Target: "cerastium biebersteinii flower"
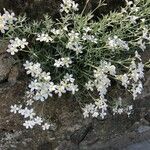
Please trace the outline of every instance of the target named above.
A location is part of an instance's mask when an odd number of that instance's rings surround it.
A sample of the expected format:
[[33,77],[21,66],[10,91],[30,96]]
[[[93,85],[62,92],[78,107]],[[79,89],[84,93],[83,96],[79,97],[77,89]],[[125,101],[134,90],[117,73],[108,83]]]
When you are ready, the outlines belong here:
[[132,102],[128,103],[126,101],[122,100],[120,92],[114,97],[110,97],[111,90],[113,90],[112,86],[126,91],[133,96],[133,101],[142,92],[143,88],[142,81],[144,77],[144,67],[150,67],[149,62],[142,64],[142,58],[140,55],[143,51],[147,51],[147,47],[150,42],[150,26],[149,22],[150,4],[143,1],[135,1],[135,3],[126,0],[127,4],[120,12],[111,12],[98,20],[94,20],[92,13],[84,14],[78,12],[78,5],[72,0],[64,0],[60,7],[61,18],[55,21],[46,15],[43,21],[28,22],[25,18],[20,16],[16,19],[14,13],[10,13],[4,9],[4,14],[0,16],[0,30],[3,34],[3,38],[10,39],[10,43],[8,46],[7,52],[14,56],[17,53],[28,53],[23,58],[25,71],[31,78],[25,98],[26,99],[25,104],[19,105],[15,104],[11,106],[11,112],[18,113],[24,117],[25,121],[23,124],[27,129],[32,128],[37,125],[42,127],[43,130],[47,130],[50,128],[54,128],[54,124],[51,123],[39,114],[34,108],[36,102],[41,103],[45,103],[54,95],[58,95],[59,98],[64,94],[69,93],[74,95],[82,109],[84,117],[99,117],[103,120],[107,114],[111,112],[112,115],[126,113],[129,117],[133,109]]

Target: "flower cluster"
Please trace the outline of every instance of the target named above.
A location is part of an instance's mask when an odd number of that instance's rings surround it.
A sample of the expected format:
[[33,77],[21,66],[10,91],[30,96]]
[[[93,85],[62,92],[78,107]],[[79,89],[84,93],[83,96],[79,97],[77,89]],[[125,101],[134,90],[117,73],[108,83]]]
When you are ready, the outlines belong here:
[[13,39],[15,40],[10,40],[10,44],[8,46],[7,52],[11,54],[12,55],[13,55],[19,51],[23,50],[25,47],[26,46],[28,45],[28,41],[27,43],[26,39],[22,39],[22,40],[17,37],[18,38]]
[[[10,37],[15,40],[10,40],[7,51],[13,55],[20,51],[29,52],[29,60],[24,65],[27,75],[30,75],[31,79],[28,85],[28,89],[26,93],[26,97],[25,105],[21,106],[14,105],[10,108],[12,112],[21,114],[26,120],[23,125],[27,128],[32,128],[36,125],[40,125],[45,130],[51,127],[51,125],[43,122],[45,120],[35,114],[32,108],[34,107],[37,100],[39,105],[56,95],[60,98],[63,94],[70,93],[83,101],[78,100],[78,101],[82,108],[84,117],[97,117],[104,119],[109,112],[115,115],[125,113],[129,116],[133,109],[131,102],[124,102],[117,104],[119,93],[113,90],[119,90],[128,91],[128,94],[132,95],[134,101],[138,95],[142,93],[143,87],[142,81],[144,77],[144,67],[149,65],[149,63],[142,64],[141,52],[146,51],[150,42],[149,23],[148,19],[150,11],[150,6],[142,2],[134,2],[126,0],[127,4],[122,10],[121,12],[113,12],[105,16],[105,15],[98,21],[92,20],[93,14],[91,13],[83,15],[84,12],[75,14],[78,9],[78,5],[72,0],[64,0],[60,7],[60,19],[52,20],[49,16],[45,16],[43,21],[37,22],[37,25],[33,22],[28,22],[28,25],[25,24],[24,28],[18,27],[14,28],[13,34],[9,31],[6,39]],[[29,45],[25,39],[14,38],[14,36],[25,37],[26,34],[31,39]],[[83,103],[86,97],[89,97],[86,104]],[[1,15],[0,21],[0,25],[3,24],[1,20],[3,20]],[[111,95],[114,92],[115,98]],[[42,32],[38,30],[42,28]],[[85,94],[85,98],[81,96]],[[110,87],[115,86],[114,89]]]
[[150,34],[148,33],[148,29],[146,28],[144,28],[142,33],[144,33],[142,35],[137,42],[137,43],[142,51],[144,51],[146,49],[146,45],[145,41],[150,41]]
[[52,42],[54,40],[47,34],[41,33],[43,34],[38,34],[36,40],[42,42],[44,42],[42,41],[49,43],[47,42]]
[[116,115],[114,114],[119,114],[126,113],[129,117],[131,115],[133,108],[133,107],[134,106],[130,105],[124,108],[120,106],[115,106],[117,107],[113,108],[113,114]]
[[63,4],[62,2],[60,12],[63,12],[68,13],[73,10],[74,11],[78,11],[78,4],[77,4],[72,0],[63,0]]
[[14,12],[10,13],[4,9],[4,13],[2,16],[0,13],[0,31],[1,33],[5,33],[6,30],[9,30],[9,26],[13,24],[13,22],[17,20],[17,18],[16,18],[14,13],[12,13]]
[[[107,88],[111,85],[111,81],[108,76],[108,75],[115,76],[116,74],[116,67],[110,63],[109,63],[105,61],[101,61],[101,65],[94,70],[94,81],[90,80],[85,85],[88,91],[89,90],[94,91],[94,87],[95,87],[99,94],[99,98],[98,99],[94,99],[95,103],[96,104],[92,104],[94,109],[91,110],[93,111],[89,111],[89,109],[86,109],[90,106],[86,105],[87,106],[83,109],[84,111],[84,117],[88,117],[90,115],[86,115],[90,113],[91,113],[93,117],[97,117],[99,114],[103,120],[104,116],[105,117],[107,109],[107,99],[104,98],[107,93]],[[97,116],[95,114],[96,112]]]
[[52,124],[44,123],[44,121],[41,117],[37,116],[36,115],[36,114],[33,109],[29,109],[28,107],[23,108],[23,107],[22,105],[18,105],[18,107],[16,104],[11,106],[11,110],[10,110],[11,112],[16,114],[17,113],[18,113],[24,117],[24,119],[26,119],[24,123],[23,124],[24,127],[25,125],[26,129],[32,128],[31,129],[36,125],[37,125],[41,126],[43,130],[49,130],[47,129],[52,128],[55,126]]
[[115,49],[120,48],[127,50],[129,50],[129,46],[128,46],[127,42],[124,41],[119,38],[115,35],[113,38],[110,38],[109,36],[108,40],[108,44],[110,48],[114,51]]
[[92,29],[88,27],[87,28],[83,28],[83,31],[85,31],[83,34],[82,39],[85,41],[87,41],[97,44],[98,39],[93,35],[89,34],[89,33]]
[[82,35],[79,33],[72,30],[72,32],[71,30],[69,34],[68,32],[68,42],[66,46],[66,48],[74,51],[74,53],[75,51],[77,55],[84,52],[83,51],[84,48],[82,43],[89,42],[96,44],[98,43],[98,39],[94,36],[96,35],[94,35],[89,32],[93,30],[89,27],[84,27],[83,29],[83,33]]
[[83,112],[84,118],[92,116],[90,117],[97,117],[100,116],[103,120],[104,118],[107,114],[107,108],[108,106],[106,102],[108,101],[104,98],[102,97],[98,98],[100,99],[95,99],[95,103],[93,104],[85,104],[87,105],[83,108]]
[[31,76],[35,79],[29,84],[30,94],[31,92],[34,100],[45,101],[49,96],[51,97],[54,95],[51,93],[55,93],[58,94],[59,97],[62,96],[63,93],[67,93],[65,92],[68,91],[72,92],[72,94],[75,94],[76,91],[78,91],[78,86],[74,84],[75,79],[74,79],[72,74],[70,75],[67,73],[64,77],[60,83],[55,85],[51,80],[51,77],[49,72],[47,73],[42,71],[41,66],[39,63],[33,64],[35,63],[31,62],[26,61],[26,64],[25,62],[24,66],[27,71],[27,74],[31,74]]
[[57,60],[55,60],[54,66],[58,68],[61,67],[66,66],[68,68],[71,63],[72,65],[72,60],[68,57],[63,57],[65,58],[61,58]]
[[[144,64],[141,62],[140,62],[136,64],[135,60],[134,58],[131,62],[131,65],[129,67],[129,72],[126,74],[120,75],[116,78],[119,79],[121,82],[123,87],[124,86],[127,90],[127,87],[130,92],[131,90],[132,96],[133,94],[133,99],[135,99],[139,93],[140,95],[143,89],[142,81],[141,81],[144,77]],[[135,58],[139,57],[137,58],[140,59],[140,55],[136,52]],[[128,88],[128,86],[130,87],[131,88]],[[131,87],[129,86],[130,85],[131,85]]]
[[81,35],[79,33],[72,30],[69,34],[68,32],[68,42],[66,46],[66,48],[72,50],[76,52],[76,54],[82,53],[82,49],[83,49],[82,45],[80,43],[80,39],[79,35]]

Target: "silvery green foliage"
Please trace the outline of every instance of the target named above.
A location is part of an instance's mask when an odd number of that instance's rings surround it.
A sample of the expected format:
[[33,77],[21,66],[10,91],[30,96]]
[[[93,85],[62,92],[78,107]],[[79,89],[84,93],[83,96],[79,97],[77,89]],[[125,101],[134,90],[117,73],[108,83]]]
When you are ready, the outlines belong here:
[[[28,86],[28,90],[26,94],[26,101],[25,105],[16,105],[11,106],[11,112],[18,113],[22,115],[25,119],[24,125],[27,129],[32,128],[36,125],[42,126],[43,131],[51,127],[54,128],[53,124],[46,123],[46,120],[36,114],[34,109],[32,108],[36,102],[45,102],[55,95],[61,96],[66,93],[70,93],[76,97],[79,95],[78,100],[83,112],[84,117],[96,117],[100,116],[103,120],[110,109],[113,115],[125,113],[129,116],[133,109],[132,104],[127,104],[122,101],[121,95],[118,94],[118,99],[114,98],[112,103],[110,103],[108,90],[111,91],[112,81],[119,87],[127,91],[133,96],[133,101],[142,92],[143,88],[142,80],[144,77],[144,67],[149,67],[149,62],[144,64],[140,55],[143,51],[147,51],[146,48],[150,41],[149,24],[150,4],[146,3],[143,1],[132,3],[131,1],[127,1],[127,6],[120,11],[122,12],[112,12],[108,15],[104,16],[97,21],[94,21],[92,12],[85,15],[78,13],[78,4],[71,0],[63,0],[60,9],[60,19],[53,21],[46,15],[43,21],[27,22],[24,17],[13,18],[14,14],[9,14],[5,9],[5,15],[0,15],[0,29],[3,34],[5,30],[9,30],[4,34],[4,38],[11,38],[7,51],[12,55],[19,53],[28,53],[28,59],[23,65],[27,74],[31,76],[31,81]],[[80,100],[82,94],[90,96],[88,104]],[[10,17],[13,23],[13,28],[9,29],[7,23]]]

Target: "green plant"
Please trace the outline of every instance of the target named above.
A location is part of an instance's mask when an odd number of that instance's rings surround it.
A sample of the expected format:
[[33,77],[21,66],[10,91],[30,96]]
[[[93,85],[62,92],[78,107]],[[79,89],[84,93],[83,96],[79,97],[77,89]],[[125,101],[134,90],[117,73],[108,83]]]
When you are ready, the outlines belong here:
[[[143,90],[142,81],[144,74],[144,67],[150,67],[149,62],[143,64],[140,55],[143,51],[147,51],[146,47],[149,45],[150,39],[149,28],[150,8],[150,4],[144,1],[137,1],[133,4],[131,1],[127,1],[127,6],[120,12],[111,12],[107,15],[104,16],[97,21],[93,20],[93,11],[83,16],[83,13],[76,13],[78,10],[78,4],[71,0],[63,0],[60,11],[60,18],[54,21],[47,15],[44,16],[44,20],[28,22],[26,18],[19,16],[17,20],[14,24],[10,24],[9,30],[3,35],[3,40],[11,39],[7,52],[9,52],[13,55],[18,51],[23,58],[23,61],[28,59],[24,66],[27,71],[27,74],[31,74],[32,80],[29,85],[28,98],[30,98],[30,103],[34,103],[36,101],[45,101],[49,96],[53,96],[53,94],[58,94],[59,97],[66,92],[70,92],[74,95],[81,98],[81,95],[89,96],[89,104],[85,104],[84,100],[78,100],[80,105],[83,109],[84,117],[96,117],[100,115],[102,119],[106,116],[109,107],[113,113],[126,113],[130,115],[133,106],[125,104],[115,101],[115,104],[109,100],[108,92],[111,91],[111,85],[117,85],[118,90],[124,86],[124,91],[128,91],[132,95],[134,100]],[[30,119],[26,122],[25,126],[32,127],[34,126],[33,119],[33,115],[31,110],[32,117],[26,116]],[[20,110],[26,110],[16,106],[12,107],[12,111],[18,112]],[[104,3],[100,3],[100,7]],[[19,112],[23,115],[25,113]],[[27,108],[25,109],[30,112]]]

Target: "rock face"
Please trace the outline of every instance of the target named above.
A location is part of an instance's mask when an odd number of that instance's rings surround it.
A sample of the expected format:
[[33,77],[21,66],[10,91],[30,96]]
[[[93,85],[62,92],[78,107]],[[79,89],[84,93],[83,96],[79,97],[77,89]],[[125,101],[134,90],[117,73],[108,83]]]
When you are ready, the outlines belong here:
[[[0,0],[0,10],[2,10],[4,8],[11,10],[12,10],[17,14],[27,13],[27,16],[31,18],[38,19],[42,17],[44,15],[42,14],[48,13],[54,18],[58,16],[59,7],[61,2],[63,1],[59,0],[12,0]],[[103,13],[107,13],[111,10],[118,9],[118,7],[123,6],[125,1],[126,0],[105,0],[106,5],[102,7],[101,7],[95,12],[96,16],[100,16]],[[86,12],[87,12],[96,8],[99,2],[99,0],[89,0],[86,8]],[[76,2],[80,4],[80,10],[82,10],[83,9],[85,5],[87,0],[75,0]]]
[[31,130],[27,130],[22,126],[23,120],[17,115],[10,113],[10,106],[16,103],[22,103],[24,95],[26,88],[27,79],[23,78],[19,80],[17,80],[16,84],[10,86],[10,85],[4,83],[0,85],[0,149],[5,150],[10,150],[8,149],[17,150],[77,150],[110,150],[114,149],[123,150],[130,150],[133,146],[135,150],[139,145],[142,147],[149,147],[148,142],[150,138],[150,122],[149,117],[150,105],[149,100],[150,96],[146,96],[150,91],[150,86],[149,73],[147,73],[146,78],[145,90],[141,96],[142,99],[139,98],[135,103],[135,114],[129,118],[126,116],[120,116],[110,117],[107,119],[102,121],[97,119],[89,120],[91,119],[84,119],[77,102],[72,99],[65,97],[61,99],[54,98],[48,100],[44,106],[43,113],[44,117],[49,118],[56,124],[56,131],[42,131],[41,128],[36,127]]

